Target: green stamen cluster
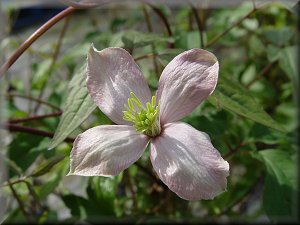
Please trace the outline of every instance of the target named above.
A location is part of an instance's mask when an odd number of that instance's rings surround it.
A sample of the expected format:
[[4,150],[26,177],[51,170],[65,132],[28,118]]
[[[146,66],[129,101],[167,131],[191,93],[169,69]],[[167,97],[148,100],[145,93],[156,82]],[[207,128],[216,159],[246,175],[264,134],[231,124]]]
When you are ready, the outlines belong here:
[[125,104],[125,107],[126,111],[123,111],[124,116],[123,117],[124,120],[129,121],[134,123],[134,128],[135,126],[136,131],[152,137],[154,137],[160,134],[160,126],[158,117],[159,115],[159,102],[157,106],[156,105],[156,97],[152,95],[151,103],[147,102],[145,108],[143,105],[133,92],[130,93],[131,97],[132,98],[128,98],[128,105]]

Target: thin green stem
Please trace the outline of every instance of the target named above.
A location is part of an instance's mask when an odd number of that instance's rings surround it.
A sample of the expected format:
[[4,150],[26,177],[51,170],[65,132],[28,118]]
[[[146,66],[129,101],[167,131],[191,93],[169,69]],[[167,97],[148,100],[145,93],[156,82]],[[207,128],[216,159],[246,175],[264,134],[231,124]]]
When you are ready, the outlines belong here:
[[262,180],[263,176],[259,176],[253,183],[238,199],[232,203],[227,207],[223,210],[215,215],[213,216],[218,216],[218,217],[227,213],[234,207],[243,201],[244,201],[245,198],[250,194],[251,194],[260,181]]
[[9,180],[9,182],[7,181],[1,185],[0,184],[0,188],[8,187],[9,185],[13,185],[19,183],[26,182],[24,181],[28,178],[26,177],[22,177],[18,179],[13,181]]
[[25,206],[13,186],[10,182],[9,180],[7,181],[10,189],[14,197],[18,203],[21,211],[29,223],[32,223],[33,221],[29,214],[27,212],[25,208]]
[[252,0],[253,8],[256,9],[256,5],[255,0]]
[[252,10],[250,11],[244,16],[235,22],[233,24],[220,34],[214,38],[209,42],[208,43],[205,47],[207,48],[212,46],[213,45],[217,42],[224,36],[228,33],[234,28],[240,25],[243,21],[251,16],[256,12],[261,9],[269,5],[271,3],[266,3],[268,4],[265,4],[259,8],[254,4]]
[[199,31],[200,41],[200,47],[203,48],[204,48],[204,37],[203,33],[204,29],[203,25],[203,21],[200,17],[196,8],[192,5],[191,4],[191,9],[194,15],[197,26]]
[[[150,19],[149,14],[146,7],[144,5],[143,7],[143,11],[147,27],[149,32],[153,32],[152,25]],[[159,80],[159,78],[160,74],[157,62],[155,57],[153,57],[153,65],[155,72],[156,75]],[[151,44],[152,52],[154,55],[156,51],[154,44]]]
[[41,209],[42,211],[42,206],[38,197],[33,187],[32,188],[32,184],[27,180],[24,181],[31,196],[32,196],[33,202],[35,204],[31,204],[32,208],[33,207],[32,211],[34,212],[38,210],[34,208],[37,207],[38,207],[39,212]]
[[[68,27],[70,19],[70,17],[66,17],[62,28],[55,48],[53,53],[51,63],[48,70],[47,75],[47,79],[43,84],[40,90],[40,92],[38,98],[39,99],[41,99],[43,95],[49,79],[51,76],[54,70],[55,64],[59,55],[60,50],[62,43],[64,37]],[[33,111],[35,113],[37,112],[40,106],[40,103],[38,102],[35,107]]]
[[21,176],[22,176],[23,172],[21,168],[12,160],[6,156],[4,158],[6,164],[17,174]]
[[274,61],[266,65],[255,78],[246,85],[247,90],[248,89],[257,81],[262,78],[265,74],[269,72],[270,70],[278,61],[276,61],[278,60]]

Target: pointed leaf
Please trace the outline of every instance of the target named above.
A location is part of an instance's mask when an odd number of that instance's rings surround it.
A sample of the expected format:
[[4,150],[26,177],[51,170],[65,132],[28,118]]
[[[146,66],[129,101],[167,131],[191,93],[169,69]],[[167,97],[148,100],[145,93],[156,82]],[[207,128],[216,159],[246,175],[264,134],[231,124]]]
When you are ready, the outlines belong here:
[[232,112],[236,113],[241,116],[245,117],[263,125],[276,129],[280,131],[284,131],[284,128],[270,117],[256,101],[249,91],[248,91],[243,87],[236,82],[225,77],[221,76],[218,83],[217,87],[213,94],[208,98],[209,102],[216,106]]
[[63,160],[66,157],[63,155],[58,155],[50,158],[45,161],[42,162],[30,175],[30,176],[35,177],[41,176],[45,174],[51,170],[53,166],[54,166]]
[[86,66],[85,64],[74,76],[69,85],[69,93],[66,101],[66,105],[59,124],[51,143],[48,149],[51,149],[55,147],[65,140],[65,139],[95,110],[96,106],[90,96],[86,87],[86,76],[85,72]]
[[279,64],[282,69],[291,80],[293,84],[293,88],[295,89],[295,95],[297,93],[299,81],[298,74],[297,55],[298,47],[296,46],[288,46],[290,47],[286,47],[281,50],[279,58]]
[[273,27],[264,29],[262,33],[267,40],[268,41],[274,45],[278,46],[282,46],[288,42],[293,36],[296,33],[294,29],[288,27],[278,28],[271,28]]
[[174,41],[173,38],[167,37],[162,36],[162,35],[151,33],[146,33],[140,32],[133,30],[129,30],[127,31],[121,32],[116,34],[112,39],[110,43],[110,46],[120,47],[124,47],[128,49],[135,47],[135,48],[147,46],[156,43],[169,43]]
[[273,222],[288,221],[296,221],[297,206],[295,197],[296,197],[297,176],[296,173],[296,163],[290,154],[284,151],[272,149],[267,149],[254,154],[252,156],[260,160],[265,164],[267,173],[265,181],[263,196],[263,205],[267,214]]

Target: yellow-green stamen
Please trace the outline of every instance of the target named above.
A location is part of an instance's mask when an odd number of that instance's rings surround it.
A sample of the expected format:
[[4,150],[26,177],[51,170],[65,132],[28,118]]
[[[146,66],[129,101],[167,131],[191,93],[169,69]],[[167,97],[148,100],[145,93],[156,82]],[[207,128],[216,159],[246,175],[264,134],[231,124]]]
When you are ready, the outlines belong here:
[[147,102],[145,108],[143,105],[137,97],[133,92],[130,92],[131,98],[128,98],[127,105],[125,103],[125,107],[126,111],[123,111],[123,119],[134,123],[134,126],[137,132],[142,133],[149,136],[154,137],[160,134],[161,128],[160,130],[159,115],[159,102],[157,106],[156,103],[156,97],[152,95],[151,103]]

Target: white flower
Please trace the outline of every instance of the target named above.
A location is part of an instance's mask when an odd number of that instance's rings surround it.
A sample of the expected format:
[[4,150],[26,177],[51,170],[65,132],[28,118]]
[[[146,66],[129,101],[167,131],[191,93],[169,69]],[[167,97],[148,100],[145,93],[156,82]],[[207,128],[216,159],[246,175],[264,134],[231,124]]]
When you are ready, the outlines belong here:
[[166,185],[181,198],[189,200],[211,199],[226,190],[227,182],[226,178],[229,174],[229,164],[221,157],[219,152],[214,148],[207,134],[199,131],[187,124],[177,121],[187,115],[214,91],[217,83],[219,66],[216,57],[210,52],[200,49],[194,49],[184,52],[173,59],[166,67],[162,73],[156,95],[151,97],[151,92],[139,68],[130,54],[122,48],[108,48],[98,52],[92,45],[88,55],[87,76],[87,86],[91,96],[102,112],[118,125],[103,125],[92,128],[77,136],[71,154],[70,175],[95,176],[115,176],[135,162],[140,158],[149,142],[151,143],[151,162],[157,174]]

